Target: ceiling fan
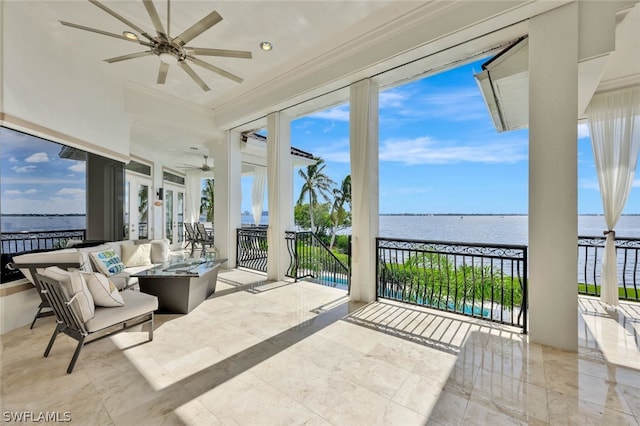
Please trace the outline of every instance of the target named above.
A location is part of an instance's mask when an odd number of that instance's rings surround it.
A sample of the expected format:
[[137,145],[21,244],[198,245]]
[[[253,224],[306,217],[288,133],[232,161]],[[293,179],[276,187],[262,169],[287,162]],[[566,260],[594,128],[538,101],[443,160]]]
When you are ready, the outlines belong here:
[[179,167],[189,170],[196,170],[196,169],[206,172],[211,170],[211,166],[208,165],[208,157],[207,155],[203,155],[204,158],[204,162],[202,166],[200,167],[190,167],[192,166]]
[[[156,36],[151,35],[137,25],[96,0],[87,0],[120,21],[136,32],[124,31],[122,35],[64,21],[59,21],[63,25],[108,36],[140,44],[149,48],[149,50],[106,59],[104,61],[113,63],[148,56],[157,55],[161,60],[156,84],[164,84],[170,64],[178,64],[205,92],[211,90],[188,63],[194,64],[239,83],[244,79],[200,59],[195,55],[252,59],[251,51],[228,50],[185,46],[192,40],[219,22],[223,19],[217,12],[213,11],[175,37],[171,37],[169,32],[170,20],[170,1],[167,1],[167,28],[165,29],[152,0],[142,0],[144,6],[156,31]],[[139,39],[138,34],[144,37],[149,41]]]

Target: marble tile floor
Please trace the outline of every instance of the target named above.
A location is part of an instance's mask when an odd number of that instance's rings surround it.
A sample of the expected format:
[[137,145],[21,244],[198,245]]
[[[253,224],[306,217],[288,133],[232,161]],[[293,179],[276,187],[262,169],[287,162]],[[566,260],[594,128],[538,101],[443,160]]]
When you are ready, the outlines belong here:
[[581,298],[578,311],[580,351],[573,353],[533,344],[516,330],[426,309],[384,301],[368,304],[349,303],[344,291],[305,282],[267,282],[262,275],[239,270],[221,271],[216,294],[187,315],[156,315],[153,342],[146,342],[147,334],[143,329],[124,333],[86,345],[72,375],[65,374],[76,341],[60,335],[48,359],[41,357],[54,326],[53,318],[40,319],[33,331],[26,326],[0,336],[0,411],[2,424],[13,424],[9,416],[27,412],[34,417],[53,413],[78,425],[420,425],[548,424],[553,425],[638,425],[640,421],[640,305],[623,304],[616,310],[607,310],[597,299]]

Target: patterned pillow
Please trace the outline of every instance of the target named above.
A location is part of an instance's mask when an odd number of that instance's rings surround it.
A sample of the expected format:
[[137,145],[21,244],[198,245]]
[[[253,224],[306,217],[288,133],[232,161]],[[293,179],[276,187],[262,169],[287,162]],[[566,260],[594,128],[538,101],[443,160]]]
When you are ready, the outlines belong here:
[[107,249],[107,250],[96,252],[91,252],[90,254],[96,266],[104,275],[109,276],[116,274],[124,270],[125,266],[116,252],[112,249]]

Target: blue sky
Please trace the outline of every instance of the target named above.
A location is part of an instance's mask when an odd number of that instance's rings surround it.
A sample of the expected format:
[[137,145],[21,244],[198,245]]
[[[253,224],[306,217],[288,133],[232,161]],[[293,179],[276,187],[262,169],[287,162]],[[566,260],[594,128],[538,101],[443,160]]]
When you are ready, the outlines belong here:
[[1,147],[0,152],[0,162],[2,199],[1,210],[2,214],[21,213],[40,213],[44,214],[67,213],[86,213],[85,196],[85,162],[59,158],[61,145],[42,140],[4,128],[0,128]]
[[[379,158],[380,162],[380,213],[503,213],[526,214],[528,210],[528,129],[497,133],[472,74],[480,70],[481,61],[430,77],[380,92]],[[292,121],[291,144],[324,159],[327,165],[326,172],[338,184],[349,172],[349,108],[347,104]],[[579,125],[578,130],[579,214],[603,214],[587,125]],[[629,214],[640,214],[640,178],[637,173],[624,213]],[[294,184],[294,198],[299,195],[302,182],[297,178]]]
[[[528,209],[528,130],[496,133],[472,74],[479,69],[481,61],[448,72],[380,92],[380,213],[503,213],[526,214]],[[0,132],[1,212],[5,214],[16,213],[85,213],[85,174],[83,162],[58,158],[60,146],[2,128]],[[345,104],[293,121],[291,129],[292,145],[322,157],[327,165],[326,172],[338,185],[349,172],[349,107]],[[603,214],[587,125],[579,125],[578,130],[579,214]],[[640,174],[636,172],[636,178],[624,214],[640,214]],[[243,179],[242,211],[251,211],[251,180]],[[294,202],[299,194],[302,183],[296,172],[294,180]]]

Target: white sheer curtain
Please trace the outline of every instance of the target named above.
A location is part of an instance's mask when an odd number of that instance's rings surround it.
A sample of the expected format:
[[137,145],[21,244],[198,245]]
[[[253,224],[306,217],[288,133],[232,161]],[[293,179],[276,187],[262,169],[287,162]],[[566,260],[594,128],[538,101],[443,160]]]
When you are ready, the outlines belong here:
[[625,204],[632,185],[640,149],[640,86],[595,94],[587,109],[592,145],[607,228],[606,233],[605,251],[602,263],[602,277],[601,298],[603,302],[614,306],[618,304],[618,288],[617,265],[614,230]]
[[263,210],[263,204],[265,187],[266,185],[267,171],[265,167],[255,166],[254,171],[252,189],[252,212],[255,226],[259,226]]
[[202,172],[199,170],[188,170],[185,174],[186,210],[185,215],[185,222],[192,223],[199,220],[200,212],[201,188],[201,184]]

